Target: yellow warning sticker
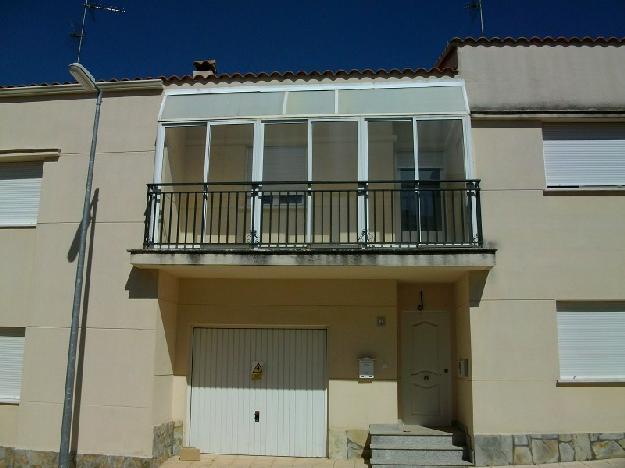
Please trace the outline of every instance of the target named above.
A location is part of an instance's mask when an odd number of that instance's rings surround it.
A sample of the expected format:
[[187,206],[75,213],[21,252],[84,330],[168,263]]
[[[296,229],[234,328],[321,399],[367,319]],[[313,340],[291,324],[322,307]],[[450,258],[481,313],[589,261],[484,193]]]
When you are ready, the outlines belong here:
[[261,380],[263,376],[264,370],[264,362],[260,361],[253,361],[251,367],[251,380]]

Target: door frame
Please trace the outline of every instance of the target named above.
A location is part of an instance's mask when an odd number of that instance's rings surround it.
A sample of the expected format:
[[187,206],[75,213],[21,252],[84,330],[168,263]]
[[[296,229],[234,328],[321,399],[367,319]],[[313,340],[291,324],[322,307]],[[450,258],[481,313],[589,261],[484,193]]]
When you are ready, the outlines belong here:
[[328,354],[329,344],[328,339],[329,333],[329,329],[328,325],[309,325],[303,324],[299,325],[293,324],[289,325],[281,324],[255,324],[237,323],[233,324],[221,323],[193,322],[187,326],[189,339],[187,345],[186,381],[185,410],[185,417],[183,423],[183,438],[185,447],[190,445],[191,402],[193,361],[193,347],[194,331],[196,328],[213,329],[273,329],[296,330],[321,330],[325,331],[325,358],[323,366],[325,388],[324,397],[325,412],[324,416],[325,434],[325,453],[327,458],[329,451],[329,365]]
[[449,424],[453,418],[453,391],[452,364],[453,360],[452,351],[452,315],[450,311],[442,309],[430,309],[420,310],[416,309],[406,309],[400,310],[400,316],[398,320],[398,379],[399,383],[398,388],[398,420],[403,423],[404,415],[405,398],[408,396],[404,394],[404,385],[405,381],[404,370],[403,348],[404,344],[402,338],[406,314],[415,313],[424,313],[443,314],[446,316],[448,324],[448,339],[449,361],[448,374],[449,384],[446,390],[447,403],[442,416],[448,415]]

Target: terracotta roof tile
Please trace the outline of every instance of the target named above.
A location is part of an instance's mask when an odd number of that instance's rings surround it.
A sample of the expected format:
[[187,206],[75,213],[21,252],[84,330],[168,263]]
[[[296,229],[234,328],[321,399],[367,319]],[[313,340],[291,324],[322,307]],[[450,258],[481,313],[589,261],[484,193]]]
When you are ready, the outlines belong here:
[[[165,85],[176,84],[184,84],[218,82],[289,80],[302,79],[307,80],[353,78],[425,77],[431,77],[454,76],[457,71],[451,68],[434,68],[430,69],[418,68],[416,69],[393,69],[387,70],[383,69],[345,70],[329,71],[296,71],[248,72],[220,73],[207,77],[187,75],[178,75],[151,77],[119,78],[112,78],[104,81],[111,82],[138,81],[143,80],[160,79]],[[37,83],[26,85],[2,85],[0,89],[4,89],[31,86],[49,86],[65,84],[73,84],[72,82]]]
[[464,38],[456,37],[452,38],[448,43],[445,49],[436,62],[434,67],[441,67],[443,63],[450,53],[458,47],[466,45],[471,46],[500,46],[504,45],[521,46],[535,45],[554,46],[574,46],[585,45],[592,46],[625,45],[625,37],[620,38],[616,37],[591,37],[587,36],[581,37],[565,37],[561,36],[555,37],[550,36],[542,37],[532,36],[534,37],[468,37]]

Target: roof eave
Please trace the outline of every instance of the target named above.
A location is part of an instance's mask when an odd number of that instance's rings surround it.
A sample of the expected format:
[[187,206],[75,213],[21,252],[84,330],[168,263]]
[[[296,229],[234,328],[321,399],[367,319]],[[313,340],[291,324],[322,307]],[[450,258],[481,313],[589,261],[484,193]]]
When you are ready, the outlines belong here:
[[[32,86],[25,86],[6,88],[0,88],[0,98],[5,97],[23,97],[36,96],[78,94],[93,94],[93,92],[86,90],[76,82],[72,84],[40,85]],[[103,92],[121,92],[151,90],[163,90],[164,86],[161,79],[149,79],[145,80],[121,81],[112,81],[98,82],[97,85],[101,88]]]

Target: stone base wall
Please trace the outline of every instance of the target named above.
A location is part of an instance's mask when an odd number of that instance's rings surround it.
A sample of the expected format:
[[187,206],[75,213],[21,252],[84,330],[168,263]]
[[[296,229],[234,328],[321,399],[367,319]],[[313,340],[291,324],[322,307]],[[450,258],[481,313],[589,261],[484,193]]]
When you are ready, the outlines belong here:
[[368,430],[356,429],[334,428],[330,428],[328,434],[329,439],[328,450],[328,456],[332,459],[348,459],[361,458],[369,461],[371,454],[369,444],[369,434]]
[[476,466],[509,465],[521,465],[579,461],[597,460],[613,458],[625,458],[625,433],[593,433],[559,434],[474,435],[473,442],[474,461]]
[[152,453],[154,462],[153,466],[157,467],[169,458],[179,453],[182,446],[183,438],[183,423],[180,421],[171,421],[154,427],[153,446]]

